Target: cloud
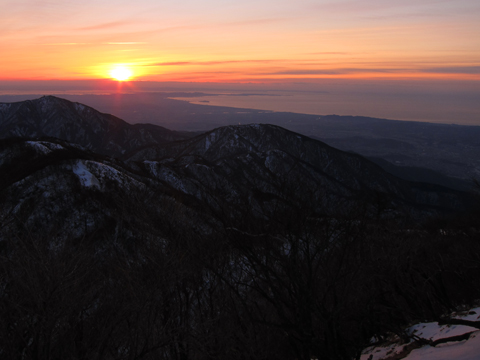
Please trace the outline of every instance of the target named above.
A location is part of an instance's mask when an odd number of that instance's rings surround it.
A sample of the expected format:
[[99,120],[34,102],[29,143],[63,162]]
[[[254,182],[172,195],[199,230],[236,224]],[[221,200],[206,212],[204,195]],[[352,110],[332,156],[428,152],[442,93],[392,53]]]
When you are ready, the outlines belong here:
[[408,70],[402,69],[382,69],[360,68],[341,68],[339,69],[297,69],[285,70],[267,73],[269,75],[339,75],[359,73],[395,73],[404,72]]
[[242,26],[260,25],[273,23],[277,23],[289,21],[292,21],[292,18],[264,18],[262,19],[254,19],[241,21],[237,21],[221,24],[224,26]]
[[265,63],[280,62],[284,60],[226,60],[220,61],[190,61],[168,62],[164,62],[149,64],[144,66],[150,66],[154,67],[161,66],[175,66],[196,65],[208,66],[213,65],[231,64],[240,63]]
[[312,53],[308,53],[311,55],[350,55],[354,53],[344,52],[314,52]]
[[451,66],[447,67],[412,68],[395,67],[387,68],[342,68],[320,69],[302,69],[298,68],[262,73],[265,75],[297,75],[301,76],[316,75],[338,75],[361,74],[367,74],[371,73],[386,74],[424,73],[437,74],[452,74],[475,75],[480,74],[480,66]]
[[109,29],[112,28],[119,27],[131,24],[133,23],[129,21],[116,21],[114,22],[110,22],[96,25],[78,28],[78,30],[86,31],[95,30]]
[[367,0],[348,0],[344,1],[332,1],[324,3],[322,2],[312,6],[312,10],[317,10],[342,13],[343,14],[347,14],[349,13],[358,15],[363,13],[382,12],[388,11],[392,17],[400,15],[402,10],[405,9],[410,10],[412,7],[417,8],[422,8],[427,7],[431,9],[436,7],[440,4],[445,2],[445,0],[423,0],[420,6],[418,0],[389,1]]
[[108,42],[103,44],[110,45],[134,45],[143,44],[147,44],[147,42]]
[[343,74],[344,72],[340,70],[336,70],[320,69],[315,70],[291,69],[293,70],[288,70],[272,72],[266,74],[273,75],[334,75]]
[[[58,43],[45,43],[42,45],[55,46],[69,46],[88,45],[92,45],[96,43],[71,42],[60,42]],[[105,42],[100,44],[104,45],[136,45],[147,44],[147,42]]]
[[480,66],[452,66],[450,67],[443,67],[431,68],[421,69],[421,72],[427,73],[444,74],[480,74]]
[[69,43],[46,43],[41,45],[52,46],[70,46],[85,45],[89,45],[92,43],[82,43],[73,42]]

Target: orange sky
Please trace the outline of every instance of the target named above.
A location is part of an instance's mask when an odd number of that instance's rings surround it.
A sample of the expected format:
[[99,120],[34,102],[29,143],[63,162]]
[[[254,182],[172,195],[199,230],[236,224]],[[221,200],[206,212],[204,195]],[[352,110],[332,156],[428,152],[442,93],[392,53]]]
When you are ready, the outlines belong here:
[[113,67],[120,64],[130,68],[135,80],[241,82],[295,81],[322,78],[442,78],[480,80],[480,2],[476,0],[441,1],[437,0],[348,0],[344,1],[326,0],[241,0],[183,0],[179,2],[151,0],[76,0],[0,0],[0,80],[64,80],[108,78]]

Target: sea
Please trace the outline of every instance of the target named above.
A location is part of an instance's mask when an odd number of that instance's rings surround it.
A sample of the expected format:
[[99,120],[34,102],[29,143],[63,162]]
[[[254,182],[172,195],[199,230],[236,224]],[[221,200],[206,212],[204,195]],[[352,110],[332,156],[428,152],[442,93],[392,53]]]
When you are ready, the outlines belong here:
[[[171,98],[202,105],[234,107],[241,109],[252,109],[281,112],[288,112],[318,115],[350,115],[389,119],[463,125],[480,125],[480,92],[444,91],[427,92],[393,91],[385,91],[372,89],[364,90],[355,89],[352,91],[339,89],[320,91],[281,90],[235,90],[209,89],[189,91],[185,86],[182,90],[157,90],[149,92],[161,92],[167,95],[172,94]],[[35,98],[46,94],[59,96],[66,95],[95,95],[110,94],[111,92],[103,90],[67,90],[57,91],[52,88],[45,91],[36,90],[11,92],[4,90],[0,90],[0,102],[18,101]]]
[[388,119],[464,125],[480,125],[480,98],[472,96],[461,96],[449,94],[439,94],[435,96],[412,94],[350,93],[283,91],[264,91],[260,93],[231,92],[206,94],[202,96],[188,97],[190,96],[175,97],[175,99],[186,100],[195,104],[234,107],[244,109],[252,109],[320,115],[353,115]]

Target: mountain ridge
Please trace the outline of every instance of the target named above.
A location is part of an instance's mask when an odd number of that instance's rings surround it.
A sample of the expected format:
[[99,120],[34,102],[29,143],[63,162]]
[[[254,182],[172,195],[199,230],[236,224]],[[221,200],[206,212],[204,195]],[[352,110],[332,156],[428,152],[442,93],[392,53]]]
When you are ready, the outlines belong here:
[[[73,137],[76,143],[94,152],[117,156],[117,160],[105,158],[101,161],[115,162],[126,168],[176,191],[193,199],[200,204],[208,205],[215,214],[238,214],[239,205],[246,207],[260,216],[272,216],[273,208],[300,208],[308,204],[319,213],[340,214],[352,208],[363,208],[367,213],[395,217],[413,211],[416,215],[456,211],[468,207],[468,195],[447,188],[404,181],[384,171],[377,165],[359,155],[338,150],[322,142],[277,126],[264,124],[234,125],[219,128],[188,138],[155,125],[131,125],[111,115],[102,114],[84,105],[53,97],[44,97],[36,100],[0,106],[0,128],[9,129],[3,136],[25,134],[36,137],[43,134],[55,135],[70,143],[72,132],[85,135]],[[61,129],[74,128],[68,133],[51,131],[56,124]],[[99,141],[97,145],[92,144],[92,139]],[[83,158],[95,155],[79,155]]]
[[76,143],[97,152],[112,156],[120,156],[131,149],[146,145],[182,139],[188,137],[179,133],[155,125],[145,124],[138,124],[132,125],[110,114],[103,114],[90,107],[79,103],[75,103],[53,96],[45,96],[38,99],[22,101],[15,103],[0,103],[0,128],[1,138],[15,136],[26,137],[36,137],[49,136]]

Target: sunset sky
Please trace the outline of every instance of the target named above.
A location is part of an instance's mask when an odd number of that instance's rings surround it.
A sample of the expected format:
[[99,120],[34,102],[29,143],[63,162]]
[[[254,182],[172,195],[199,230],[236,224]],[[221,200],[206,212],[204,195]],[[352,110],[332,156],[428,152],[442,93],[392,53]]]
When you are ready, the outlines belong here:
[[476,0],[360,0],[341,1],[327,0],[204,0],[165,1],[161,0],[0,0],[0,80],[65,80],[110,78],[113,67],[120,65],[128,67],[134,80],[208,82],[260,82],[305,80],[310,81],[321,78],[387,78],[480,80],[480,1]]

